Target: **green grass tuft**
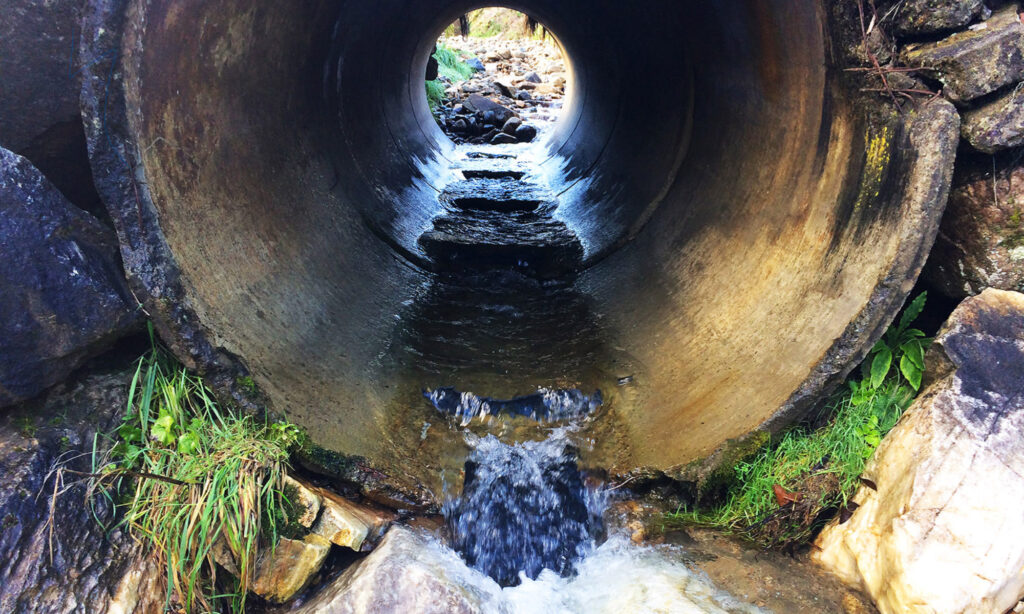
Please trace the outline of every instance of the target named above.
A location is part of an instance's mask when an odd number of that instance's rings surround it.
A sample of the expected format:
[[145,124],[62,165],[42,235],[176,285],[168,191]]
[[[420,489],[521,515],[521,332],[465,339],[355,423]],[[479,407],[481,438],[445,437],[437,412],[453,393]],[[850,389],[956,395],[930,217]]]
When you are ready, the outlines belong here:
[[445,84],[439,80],[425,81],[426,87],[426,94],[430,108],[433,109],[444,101],[445,93]]
[[[177,600],[185,611],[211,611],[217,598],[231,597],[233,611],[242,611],[259,551],[272,546],[289,522],[289,506],[282,484],[291,448],[298,436],[298,428],[286,423],[268,423],[249,416],[237,416],[220,408],[202,382],[156,349],[140,361],[129,390],[129,412],[112,438],[116,442],[107,459],[93,461],[102,477],[99,484],[109,498],[121,486],[126,497],[122,505],[125,523],[133,536],[147,546],[167,567],[168,601]],[[214,544],[222,541],[230,551],[240,575],[230,580],[233,592],[217,594],[218,580],[213,554]]]
[[438,44],[437,49],[433,57],[438,61],[438,73],[439,77],[447,77],[452,83],[463,81],[468,79],[474,74],[474,69],[465,62],[458,51],[452,49],[442,44]]

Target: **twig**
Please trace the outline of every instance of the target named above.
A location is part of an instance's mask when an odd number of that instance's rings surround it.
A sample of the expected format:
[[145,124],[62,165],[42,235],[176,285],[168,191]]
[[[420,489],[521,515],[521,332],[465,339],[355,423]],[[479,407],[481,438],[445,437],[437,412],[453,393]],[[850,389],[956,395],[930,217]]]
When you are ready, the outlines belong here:
[[[858,0],[858,7],[862,36],[862,45],[866,55],[874,67],[882,81],[884,87],[884,91],[888,94],[900,113],[902,113],[902,108],[897,98],[886,77],[885,72],[882,68],[875,54],[872,52],[868,43],[868,35],[869,31],[865,23],[864,5],[863,0]],[[877,18],[877,13],[875,10],[873,0],[870,0],[873,14],[871,25],[873,27]]]
[[109,472],[99,473],[93,473],[83,472],[67,469],[62,469],[65,472],[90,478],[102,478],[120,475],[149,479],[153,479],[170,483],[175,485],[186,486],[191,486],[198,485],[197,483],[178,480],[174,478],[146,472],[142,472],[126,469],[114,470]]

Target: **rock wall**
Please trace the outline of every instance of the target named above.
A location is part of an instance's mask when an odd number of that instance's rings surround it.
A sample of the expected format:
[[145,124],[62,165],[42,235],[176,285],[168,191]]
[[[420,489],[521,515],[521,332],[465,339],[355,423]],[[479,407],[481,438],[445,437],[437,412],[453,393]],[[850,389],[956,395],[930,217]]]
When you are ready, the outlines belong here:
[[[918,0],[880,6],[878,28],[869,39],[875,58],[883,60],[887,83],[878,82],[879,89],[893,88],[895,96],[915,96],[930,89],[955,103],[961,115],[961,145],[949,203],[932,254],[923,274],[928,283],[955,300],[976,294],[988,287],[1010,290],[1024,290],[1024,184],[1020,183],[1024,167],[1024,34],[1019,2],[998,2]],[[896,35],[895,41],[885,36],[886,30]]]

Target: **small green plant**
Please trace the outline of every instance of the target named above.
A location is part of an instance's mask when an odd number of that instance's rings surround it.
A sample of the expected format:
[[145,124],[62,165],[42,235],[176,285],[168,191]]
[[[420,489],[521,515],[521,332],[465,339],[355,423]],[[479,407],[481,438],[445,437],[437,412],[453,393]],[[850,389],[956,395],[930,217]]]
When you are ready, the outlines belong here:
[[14,425],[22,436],[26,438],[30,438],[34,437],[38,429],[38,427],[33,419],[27,416],[21,416],[14,419]]
[[[233,610],[242,612],[259,551],[275,544],[280,531],[288,522],[289,505],[281,488],[291,446],[298,440],[298,428],[288,423],[268,423],[249,416],[239,416],[222,410],[202,382],[156,348],[140,361],[128,391],[128,413],[112,438],[114,444],[107,458],[93,457],[100,490],[113,501],[118,491],[126,497],[121,504],[124,525],[167,566],[168,602],[175,598],[186,612],[211,611],[217,598],[231,597]],[[239,573],[230,580],[233,591],[218,594],[217,567],[214,560],[215,545],[226,547]]]
[[870,383],[871,388],[878,389],[889,375],[893,364],[898,364],[899,372],[915,391],[919,390],[924,369],[924,353],[929,342],[922,331],[910,326],[924,308],[927,293],[922,292],[906,307],[897,324],[891,326],[875,345],[862,365],[862,373],[865,381]]
[[854,380],[825,404],[820,416],[831,417],[826,426],[816,429],[799,426],[783,432],[757,455],[735,467],[736,478],[724,499],[710,509],[683,510],[666,516],[667,522],[711,526],[740,534],[765,547],[784,547],[805,542],[823,522],[823,517],[846,507],[857,488],[866,464],[887,432],[893,428],[919,388],[923,371],[923,351],[929,342],[921,331],[909,327],[923,309],[925,298],[923,293],[911,302],[898,322],[891,327],[865,360],[864,379]]

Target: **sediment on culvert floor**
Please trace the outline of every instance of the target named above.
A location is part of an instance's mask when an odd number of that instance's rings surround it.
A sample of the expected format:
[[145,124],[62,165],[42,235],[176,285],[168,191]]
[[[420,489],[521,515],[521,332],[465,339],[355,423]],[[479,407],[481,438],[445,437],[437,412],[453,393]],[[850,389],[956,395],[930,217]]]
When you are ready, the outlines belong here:
[[[603,353],[581,374],[552,373],[549,379],[607,393],[605,408],[587,427],[599,443],[586,462],[623,472],[640,465],[668,469],[708,455],[728,439],[783,424],[856,365],[902,304],[929,250],[945,200],[958,128],[956,112],[941,100],[899,114],[872,99],[869,113],[853,76],[829,49],[861,34],[827,3],[802,0],[782,11],[767,1],[736,5],[664,1],[631,6],[610,2],[521,2],[557,36],[567,55],[570,95],[559,122],[528,157],[535,177],[558,197],[553,216],[577,237],[583,254],[571,289],[599,327]],[[315,1],[298,8],[265,1],[220,0],[181,9],[170,3],[94,0],[86,16],[84,110],[97,186],[115,219],[131,284],[177,355],[216,374],[223,388],[250,372],[272,409],[286,413],[324,447],[365,457],[371,464],[427,480],[445,467],[442,455],[420,447],[421,425],[436,418],[428,404],[399,415],[425,384],[385,357],[403,337],[409,311],[432,281],[421,237],[445,211],[438,195],[456,176],[454,145],[439,131],[423,96],[424,69],[438,33],[469,3],[387,1],[366,5]],[[517,384],[498,371],[479,379],[487,394],[500,395]]]

